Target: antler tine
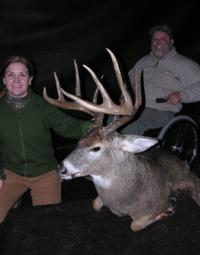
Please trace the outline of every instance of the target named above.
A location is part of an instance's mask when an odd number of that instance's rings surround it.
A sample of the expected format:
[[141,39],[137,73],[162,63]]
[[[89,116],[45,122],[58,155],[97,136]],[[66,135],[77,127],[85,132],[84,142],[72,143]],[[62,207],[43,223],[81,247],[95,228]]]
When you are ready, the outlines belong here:
[[81,93],[80,78],[78,68],[76,60],[74,59],[75,74],[75,78],[76,82],[75,90],[76,96],[77,96],[81,97]]
[[[61,88],[59,80],[57,76],[56,72],[54,72],[54,76],[57,90],[58,95],[58,99],[54,99],[49,97],[47,93],[46,87],[44,87],[43,92],[43,96],[47,102],[53,105],[63,109],[76,110],[78,110],[86,113],[92,116],[96,115],[91,111],[75,102],[71,102],[67,101],[66,100],[63,95],[64,94],[63,91],[65,91]],[[77,64],[75,63],[76,81],[76,93],[79,97],[81,94],[80,85],[80,81],[78,71]]]
[[134,107],[135,105],[135,110],[136,112],[141,105],[142,103],[141,83],[141,75],[142,71],[139,71],[136,67],[133,75],[134,85],[135,86],[131,89],[133,89],[135,96],[135,102]]
[[[57,93],[58,93],[58,97],[57,101],[63,101],[65,100],[61,90],[60,84],[57,76],[56,72],[52,73],[54,74],[54,77],[56,85]],[[48,96],[47,93],[46,87],[44,87],[43,91],[43,95],[46,100],[47,101],[51,104],[55,104],[56,102],[56,101]]]
[[[101,127],[103,125],[103,121],[104,115],[103,113],[95,113],[94,118],[94,122],[93,126],[94,128],[97,127]],[[98,97],[99,91],[98,87],[97,87],[94,93],[92,102],[95,104],[97,103],[97,99]]]
[[[84,100],[72,94],[67,92],[62,89],[63,94],[76,102],[84,107],[89,109],[90,110],[94,112],[109,113],[107,112],[111,107],[110,108],[112,100],[110,98],[108,94],[101,83],[98,79],[95,74],[90,68],[85,65],[83,65],[88,71],[91,75],[96,83],[98,87],[98,90],[100,90],[102,94],[103,99],[103,103],[100,106],[90,102],[86,100]],[[93,99],[94,102],[97,99]]]
[[87,65],[83,65],[83,66],[91,75],[93,79],[96,84],[98,89],[101,93],[103,100],[102,106],[109,106],[113,105],[112,101],[109,95],[102,84],[99,80],[96,75],[91,68],[90,69]]
[[112,51],[107,48],[106,49],[111,57],[111,58],[115,72],[119,87],[120,87],[122,94],[121,96],[123,97],[123,103],[127,105],[127,107],[130,111],[129,115],[130,114],[131,114],[134,112],[130,110],[133,108],[133,107],[131,98],[128,92],[127,93],[126,85],[123,80],[122,77],[122,75],[117,61],[115,56]]
[[99,94],[99,90],[97,87],[94,93],[92,102],[95,104],[97,103],[97,99]]
[[135,97],[135,101],[133,109],[134,109],[134,111],[132,115],[130,115],[122,116],[121,118],[113,119],[113,120],[109,125],[105,127],[105,132],[109,133],[123,125],[131,120],[134,116],[138,109],[141,105],[142,101],[141,86],[141,71],[139,71],[136,69],[135,68],[134,77],[133,76],[134,83],[132,89],[133,89]]
[[54,77],[56,85],[58,96],[58,100],[59,100],[63,101],[64,99],[64,97],[61,91],[61,88],[60,83],[57,76],[56,72],[52,73],[54,74]]

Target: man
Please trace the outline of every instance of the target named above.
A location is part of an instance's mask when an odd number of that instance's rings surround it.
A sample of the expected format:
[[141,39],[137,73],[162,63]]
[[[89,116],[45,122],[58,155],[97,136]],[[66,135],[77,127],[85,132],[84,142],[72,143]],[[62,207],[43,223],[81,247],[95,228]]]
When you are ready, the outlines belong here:
[[182,103],[188,103],[200,101],[200,66],[192,60],[178,53],[177,52],[174,46],[174,41],[171,29],[166,25],[159,25],[152,28],[150,32],[151,40],[151,52],[139,60],[129,72],[130,83],[133,83],[133,74],[136,69],[143,70],[144,92],[144,109],[136,121],[135,119],[121,130],[121,133],[142,135],[146,130],[160,128],[165,125],[173,118],[174,114],[179,112],[182,107]]

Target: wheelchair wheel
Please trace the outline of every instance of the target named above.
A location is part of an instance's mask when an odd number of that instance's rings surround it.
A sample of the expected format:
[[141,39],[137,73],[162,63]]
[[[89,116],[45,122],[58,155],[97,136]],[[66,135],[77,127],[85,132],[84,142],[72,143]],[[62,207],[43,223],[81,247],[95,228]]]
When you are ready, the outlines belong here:
[[185,161],[190,165],[192,165],[198,154],[198,149],[199,138],[198,129],[196,124],[194,120],[188,116],[184,115],[181,115],[174,118],[164,127],[163,127],[158,136],[159,142],[160,140],[160,147],[163,149],[168,151],[177,156],[181,159]]

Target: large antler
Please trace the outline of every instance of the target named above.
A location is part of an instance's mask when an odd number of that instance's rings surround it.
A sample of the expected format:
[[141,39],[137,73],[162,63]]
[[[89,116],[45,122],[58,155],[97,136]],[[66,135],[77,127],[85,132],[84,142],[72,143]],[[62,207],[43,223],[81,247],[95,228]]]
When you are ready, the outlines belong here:
[[[43,97],[44,97],[46,101],[53,105],[63,109],[76,110],[78,110],[87,113],[92,116],[95,116],[95,113],[75,102],[66,101],[66,100],[63,94],[65,93],[66,95],[66,92],[61,88],[59,80],[57,76],[56,72],[54,72],[54,76],[57,90],[58,95],[58,99],[54,99],[49,97],[47,94],[46,87],[44,87],[43,93]],[[80,81],[78,69],[76,61],[74,59],[75,73],[76,81],[75,92],[77,97],[81,97]],[[97,93],[97,89],[96,91],[93,99],[94,103],[96,101]]]
[[[76,95],[67,92],[60,88],[60,85],[57,76],[55,75],[57,89],[59,97],[58,100],[52,99],[47,96],[46,89],[44,89],[44,98],[50,103],[62,108],[67,109],[73,109],[83,111],[95,116],[96,113],[102,114],[117,115],[122,117],[113,120],[105,129],[108,131],[114,130],[126,123],[133,118],[138,109],[141,104],[141,93],[140,82],[141,72],[135,71],[134,76],[134,83],[135,103],[133,107],[132,100],[126,88],[126,84],[123,81],[119,66],[115,57],[113,53],[108,49],[106,49],[111,57],[116,76],[121,92],[120,104],[115,104],[112,100],[99,79],[98,79],[96,75],[92,70],[92,69],[85,65],[83,65],[86,70],[90,73],[93,79],[97,86],[98,91],[100,91],[102,98],[102,104],[97,104],[96,95],[94,98],[92,103],[88,101],[81,98],[80,87],[80,82],[77,65],[75,63],[76,77],[76,87],[79,87],[76,92]],[[75,101],[71,102],[65,100],[63,95]]]

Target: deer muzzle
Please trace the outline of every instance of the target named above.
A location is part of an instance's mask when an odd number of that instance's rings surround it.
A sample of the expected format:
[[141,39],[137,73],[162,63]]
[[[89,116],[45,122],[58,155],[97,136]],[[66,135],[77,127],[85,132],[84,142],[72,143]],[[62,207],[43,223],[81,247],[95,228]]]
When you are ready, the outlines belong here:
[[80,173],[77,169],[76,171],[73,167],[72,168],[70,164],[63,161],[59,166],[58,164],[57,170],[61,178],[61,179],[65,180],[69,180],[80,176]]

